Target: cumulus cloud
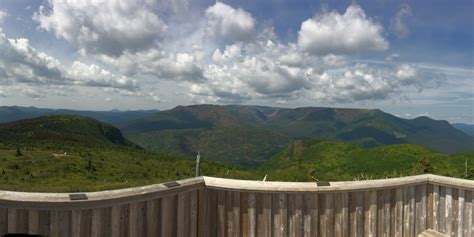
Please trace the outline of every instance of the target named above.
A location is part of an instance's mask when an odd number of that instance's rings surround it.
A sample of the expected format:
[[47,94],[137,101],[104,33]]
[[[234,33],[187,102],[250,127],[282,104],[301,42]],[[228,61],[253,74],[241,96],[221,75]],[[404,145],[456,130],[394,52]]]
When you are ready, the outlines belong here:
[[0,27],[0,53],[3,57],[0,57],[0,84],[23,83],[41,85],[77,85],[103,87],[113,87],[133,90],[138,86],[136,81],[130,78],[122,76],[117,76],[112,73],[93,64],[87,64],[76,61],[69,67],[63,65],[60,61],[53,57],[30,46],[28,39],[21,38],[15,39],[7,38]]
[[32,98],[38,99],[40,98],[44,98],[45,96],[45,92],[36,88],[37,89],[28,88],[24,88],[26,89],[22,89],[21,93],[26,96]]
[[146,52],[128,53],[128,52],[117,58],[111,57],[102,57],[102,61],[117,68],[127,75],[131,75],[142,74],[154,76],[160,79],[166,79],[184,81],[197,81],[202,80],[203,77],[201,68],[197,64],[194,55],[187,53],[170,53],[158,50],[159,49],[152,49]]
[[209,7],[205,12],[207,19],[207,33],[211,36],[217,38],[221,38],[225,40],[238,41],[248,40],[253,35],[255,28],[256,23],[254,19],[251,14],[242,9],[236,9],[230,6],[220,2],[216,2],[214,5]]
[[2,24],[4,20],[8,15],[6,11],[4,10],[0,10],[0,25]]
[[333,11],[321,14],[305,21],[301,24],[301,28],[298,34],[298,46],[303,50],[317,55],[336,54],[348,54],[360,52],[375,51],[382,51],[388,49],[389,45],[388,41],[383,36],[383,27],[368,17],[360,6],[354,4],[349,6],[343,14]]
[[157,6],[157,1],[151,0],[96,1],[54,0],[50,0],[46,6],[41,6],[34,16],[34,18],[40,25],[39,27],[49,32],[53,32],[58,38],[62,38],[76,45],[87,52],[96,54],[119,55],[128,50],[132,52],[148,48],[154,45],[155,39],[167,31],[168,27],[164,20],[153,11]]
[[399,96],[403,96],[403,89],[411,87],[417,88],[420,91],[428,88],[432,88],[432,84],[430,81],[436,80],[445,76],[442,74],[433,74],[424,72],[415,66],[405,64],[388,68],[382,68],[372,67],[366,64],[357,64],[344,71],[332,72],[326,72],[320,75],[318,79],[314,81],[313,89],[307,92],[311,99],[321,101],[346,103],[350,102],[372,100],[379,100]]
[[410,6],[406,4],[403,4],[398,11],[395,16],[391,19],[391,23],[390,27],[392,31],[396,36],[400,38],[404,38],[408,36],[409,34],[409,29],[405,22],[406,18],[412,16],[412,10]]

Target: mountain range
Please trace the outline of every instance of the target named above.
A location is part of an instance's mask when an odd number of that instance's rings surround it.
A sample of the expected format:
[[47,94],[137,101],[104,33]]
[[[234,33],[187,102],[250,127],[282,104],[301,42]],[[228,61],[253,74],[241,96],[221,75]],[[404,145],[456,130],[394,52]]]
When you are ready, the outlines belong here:
[[194,156],[198,151],[206,159],[228,165],[240,167],[258,167],[283,149],[290,143],[300,139],[326,139],[342,141],[367,148],[393,144],[416,144],[437,152],[446,153],[466,152],[474,150],[474,138],[455,128],[446,121],[432,119],[428,117],[420,117],[412,119],[403,119],[377,109],[358,109],[307,107],[293,109],[261,106],[227,105],[194,105],[190,106],[179,106],[171,110],[157,111],[89,111],[55,110],[19,107],[0,107],[0,121],[9,121],[49,114],[73,114],[87,116],[110,123],[119,128],[126,138],[146,150],[164,154]]

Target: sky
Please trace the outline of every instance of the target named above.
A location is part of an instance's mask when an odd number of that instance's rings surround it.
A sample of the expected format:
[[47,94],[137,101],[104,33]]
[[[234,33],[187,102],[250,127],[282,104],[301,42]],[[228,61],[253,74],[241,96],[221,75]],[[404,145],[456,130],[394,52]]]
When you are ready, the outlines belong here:
[[474,2],[470,0],[447,1],[443,0],[393,0],[349,1],[336,0],[306,1],[279,0],[269,1],[239,0],[216,1],[194,0],[47,0],[0,0],[0,105],[33,106],[47,108],[65,108],[81,110],[106,110],[169,109],[178,105],[201,104],[225,104],[264,105],[290,108],[308,106],[363,108],[377,108],[404,118],[427,116],[437,119],[474,124]]

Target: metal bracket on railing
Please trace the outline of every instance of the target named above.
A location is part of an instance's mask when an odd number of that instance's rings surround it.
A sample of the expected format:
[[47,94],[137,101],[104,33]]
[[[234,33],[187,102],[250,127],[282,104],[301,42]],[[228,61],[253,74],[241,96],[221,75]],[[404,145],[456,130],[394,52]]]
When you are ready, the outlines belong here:
[[171,182],[166,183],[162,184],[164,185],[168,188],[170,188],[179,186],[181,185],[177,182],[173,181]]
[[78,193],[80,194],[70,194],[69,196],[71,201],[72,200],[86,200],[88,199],[87,195],[83,193]]

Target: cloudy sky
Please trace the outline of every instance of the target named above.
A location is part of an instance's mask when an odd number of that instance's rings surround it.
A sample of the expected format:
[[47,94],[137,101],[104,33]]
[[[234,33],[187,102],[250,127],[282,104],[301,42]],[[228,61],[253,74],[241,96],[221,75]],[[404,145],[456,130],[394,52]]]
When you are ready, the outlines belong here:
[[335,0],[307,1],[278,0],[268,1],[240,0],[213,1],[195,0],[42,0],[0,0],[0,105],[11,105],[98,110],[123,109],[167,109],[175,106],[201,103],[224,104],[253,104],[286,107],[317,106],[378,108],[402,117],[410,118],[423,115],[455,122],[474,123],[474,6],[471,0],[447,1],[443,0],[421,1],[399,0],[347,1]]

